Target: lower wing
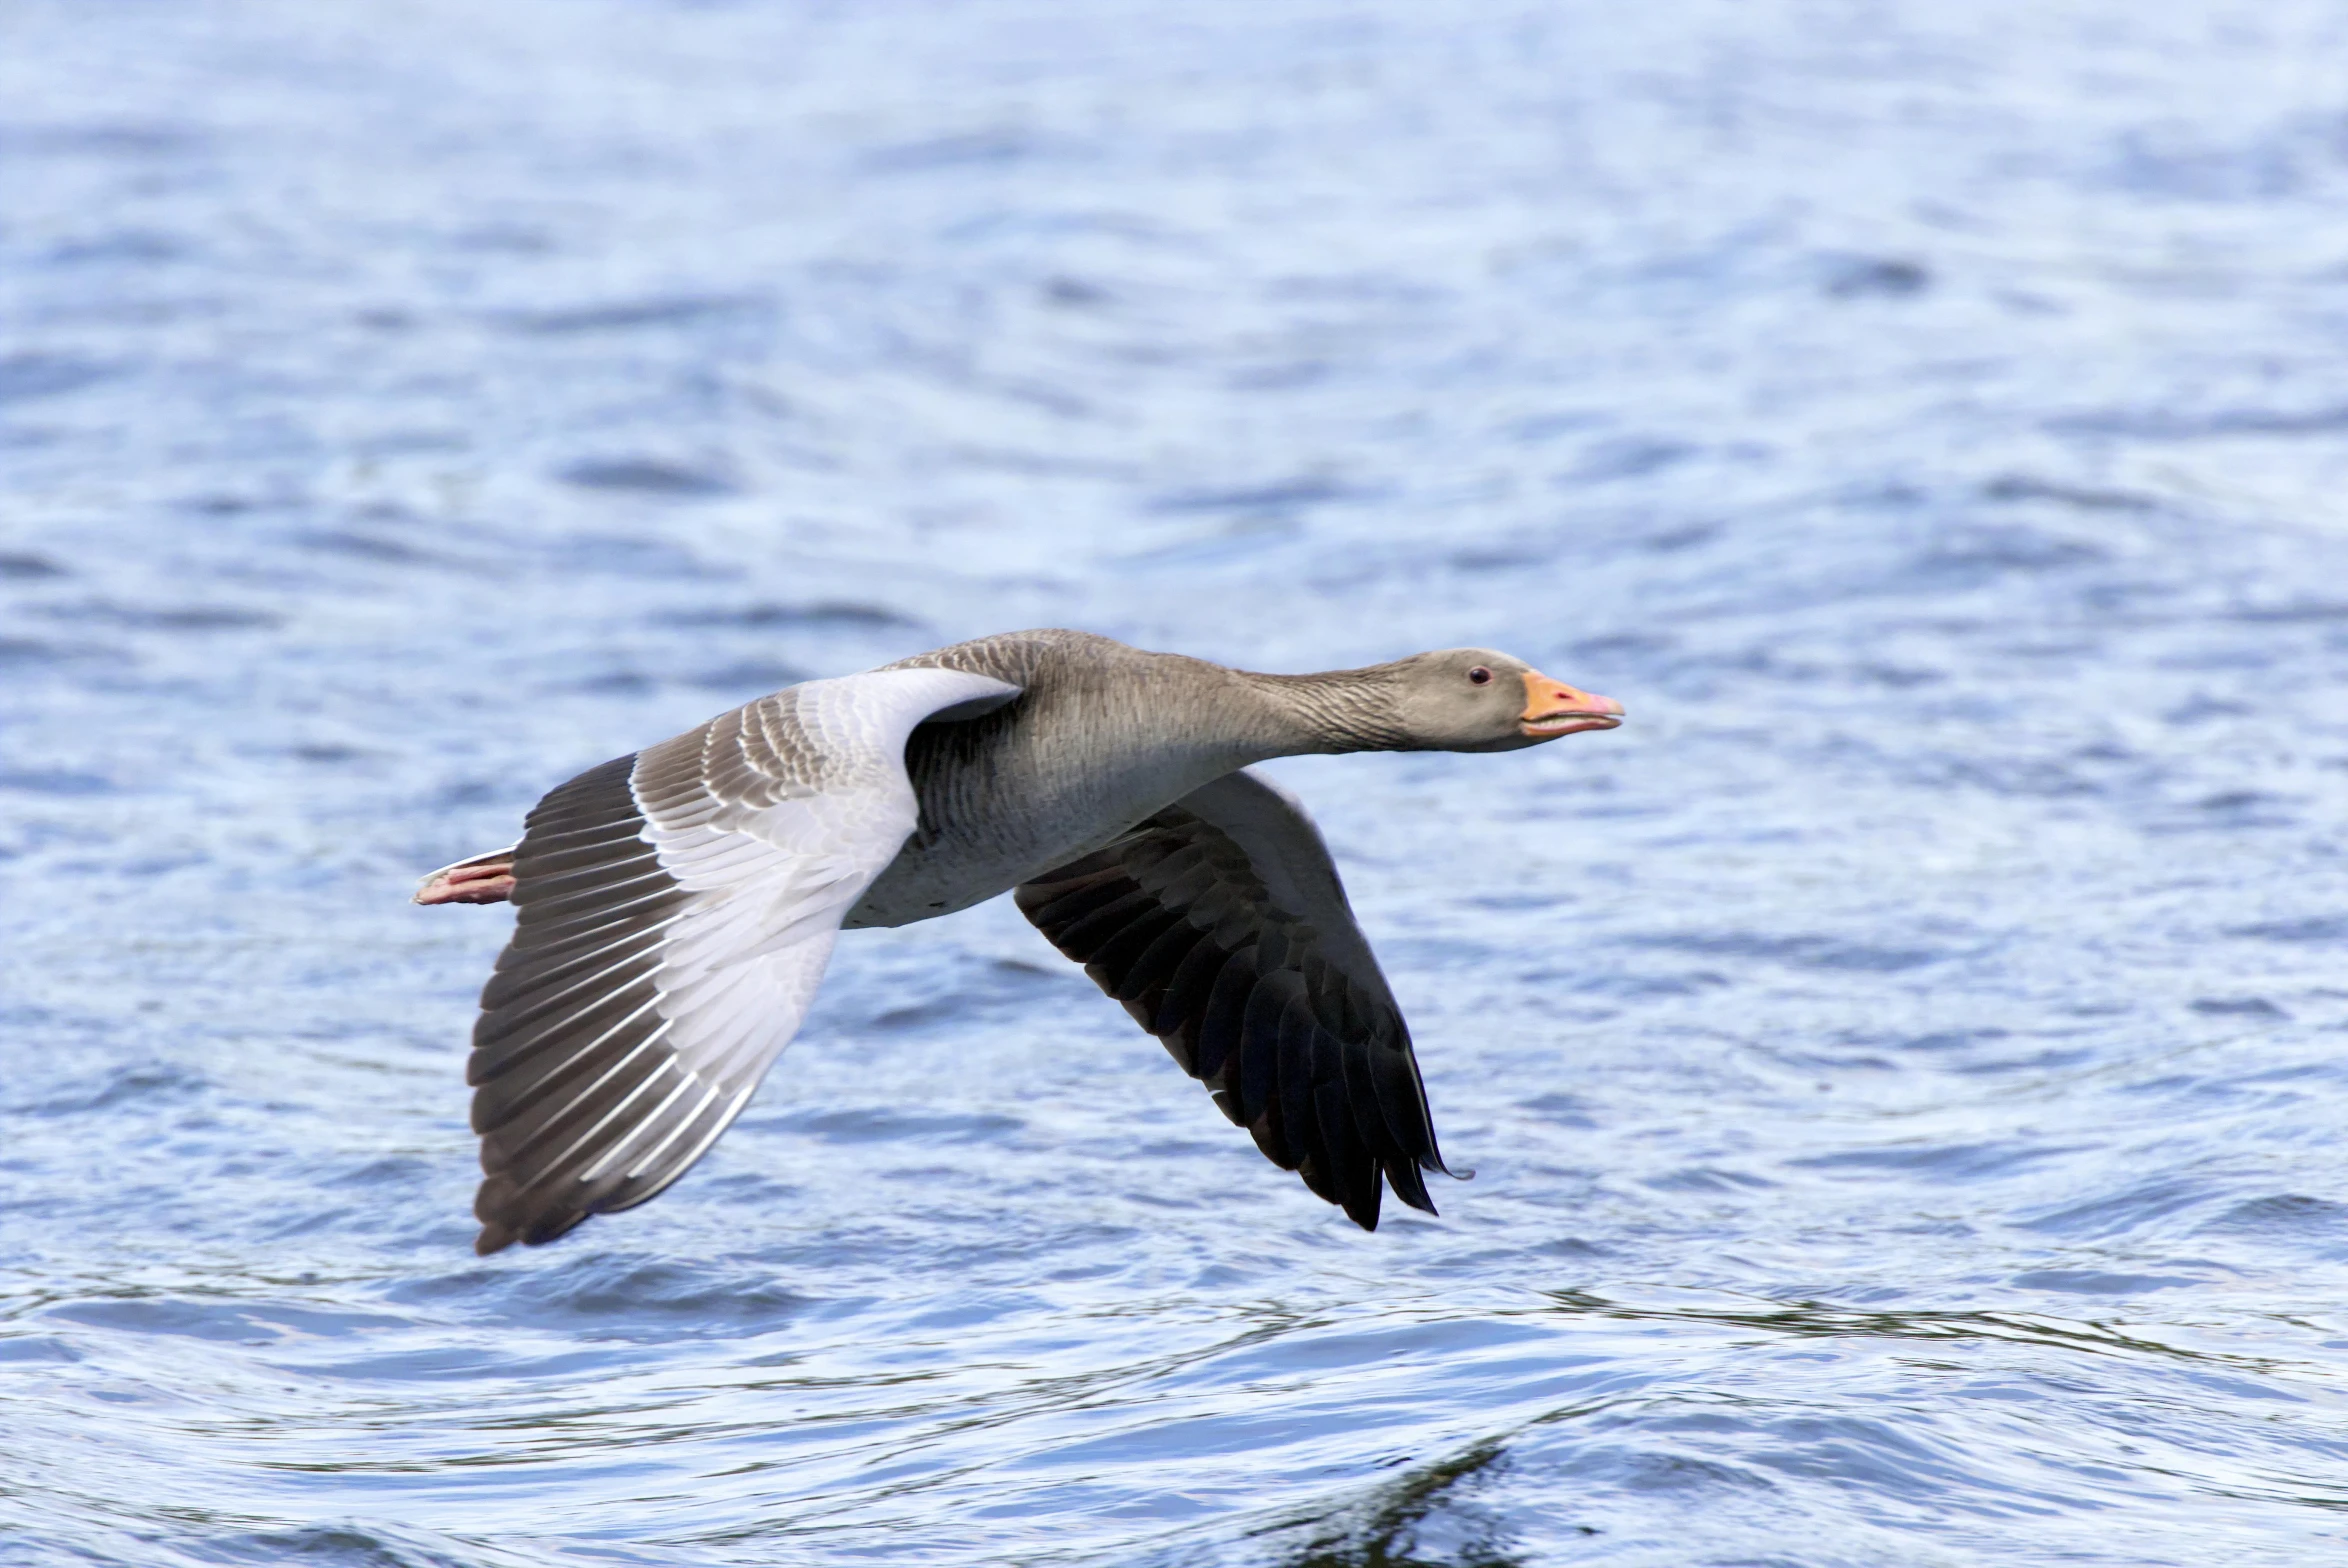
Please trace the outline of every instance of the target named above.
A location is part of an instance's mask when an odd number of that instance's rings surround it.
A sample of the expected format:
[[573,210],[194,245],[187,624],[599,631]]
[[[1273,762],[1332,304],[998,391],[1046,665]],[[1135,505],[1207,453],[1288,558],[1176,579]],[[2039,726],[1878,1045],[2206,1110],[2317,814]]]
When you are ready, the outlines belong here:
[[1406,1025],[1353,916],[1321,836],[1292,797],[1240,771],[1193,792],[1104,848],[1023,884],[1014,894],[1021,911],[1164,1044],[1186,1072],[1205,1083],[1228,1118],[1249,1130],[1263,1153],[1366,1229],[1376,1228],[1383,1180],[1406,1205],[1434,1213],[1420,1171],[1445,1171]]

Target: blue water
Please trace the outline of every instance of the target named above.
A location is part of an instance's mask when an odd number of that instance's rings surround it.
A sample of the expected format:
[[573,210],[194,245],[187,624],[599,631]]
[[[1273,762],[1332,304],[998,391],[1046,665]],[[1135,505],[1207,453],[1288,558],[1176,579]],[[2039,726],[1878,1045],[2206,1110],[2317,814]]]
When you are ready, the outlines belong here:
[[[0,62],[0,1563],[146,1565],[1032,1564],[1238,1567],[2348,1563],[2348,15],[2331,3],[1255,3],[7,0]],[[736,1130],[671,1194],[544,1250],[473,1258],[463,1056],[473,997],[510,914],[407,906],[419,871],[501,843],[547,786],[765,690],[990,631],[1056,623],[1269,670],[1331,668],[1459,642],[1497,645],[1629,706],[1630,725],[1517,755],[1322,758],[1273,768],[1320,816],[1415,1029],[1447,1155],[1477,1175],[1364,1235],[1277,1170],[1008,905],[845,941],[813,1020]]]

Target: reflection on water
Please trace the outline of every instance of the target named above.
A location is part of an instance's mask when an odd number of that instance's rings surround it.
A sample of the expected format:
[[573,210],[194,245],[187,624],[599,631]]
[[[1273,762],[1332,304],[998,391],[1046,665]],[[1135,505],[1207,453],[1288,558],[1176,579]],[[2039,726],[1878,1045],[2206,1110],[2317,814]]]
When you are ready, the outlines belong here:
[[[671,3],[200,4],[122,14],[23,0],[0,82],[0,1563],[1424,1565],[2314,1562],[2343,1555],[2348,1187],[2337,1151],[2348,1027],[2348,621],[2336,7],[2112,4],[1547,6]],[[1447,1151],[1478,1175],[1363,1236],[1277,1172],[1008,907],[849,938],[802,1040],[709,1161],[656,1204],[527,1255],[472,1258],[463,1045],[507,911],[408,907],[417,872],[502,843],[549,784],[762,691],[994,630],[1057,623],[1274,670],[1489,643],[1627,703],[1630,725],[1518,756],[1297,759],[1274,769],[1319,815],[1414,1026]]]
[[[1507,1462],[1503,1444],[1482,1441],[1457,1458],[1417,1468],[1401,1479],[1378,1489],[1370,1502],[1349,1511],[1350,1517],[1323,1515],[1295,1531],[1312,1536],[1311,1542],[1294,1556],[1281,1559],[1282,1568],[1521,1568],[1526,1560],[1507,1551],[1505,1523],[1482,1515],[1472,1504],[1478,1481]],[[1323,1533],[1332,1523],[1339,1526],[1334,1533]]]
[[1589,1313],[1629,1321],[1649,1320],[1738,1325],[1773,1334],[1835,1338],[1860,1335],[1922,1340],[1965,1339],[2005,1340],[2079,1352],[2134,1352],[2209,1360],[2237,1360],[2249,1371],[2278,1371],[2279,1364],[2246,1357],[2229,1357],[2158,1342],[2104,1323],[2046,1318],[2031,1314],[1988,1311],[1962,1312],[1864,1312],[1807,1302],[1744,1310],[1707,1305],[1680,1308],[1619,1304],[1580,1289],[1553,1292],[1558,1308],[1569,1313]]

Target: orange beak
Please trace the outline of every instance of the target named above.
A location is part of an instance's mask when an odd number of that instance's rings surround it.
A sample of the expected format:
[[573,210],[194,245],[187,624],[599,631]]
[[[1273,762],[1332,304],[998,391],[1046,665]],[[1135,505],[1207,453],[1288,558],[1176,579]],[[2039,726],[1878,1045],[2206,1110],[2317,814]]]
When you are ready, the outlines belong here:
[[1527,672],[1523,677],[1528,701],[1520,716],[1520,731],[1531,738],[1550,738],[1586,730],[1615,728],[1623,721],[1623,705],[1611,698],[1589,693],[1536,672]]

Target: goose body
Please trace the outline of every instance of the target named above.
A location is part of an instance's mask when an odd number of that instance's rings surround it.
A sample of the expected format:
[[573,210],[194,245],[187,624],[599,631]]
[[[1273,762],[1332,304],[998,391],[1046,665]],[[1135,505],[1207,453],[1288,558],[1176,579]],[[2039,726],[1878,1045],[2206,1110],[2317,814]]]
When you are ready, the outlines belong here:
[[918,827],[845,921],[848,926],[899,926],[981,903],[1114,838],[1160,806],[1263,756],[1271,718],[1239,673],[1204,661],[1135,649],[1088,633],[1014,633],[950,647],[892,667],[952,669],[1001,681],[1021,692],[1017,703],[959,721],[921,725],[906,748],[905,767],[921,810]]
[[1620,705],[1550,680],[1506,655],[1467,648],[1314,677],[1258,675],[1072,631],[1035,631],[977,639],[863,674],[790,687],[558,786],[531,812],[520,844],[433,873],[418,903],[513,901],[517,928],[484,991],[468,1071],[485,1175],[477,1202],[480,1252],[554,1239],[590,1216],[642,1204],[683,1174],[730,1124],[805,1016],[839,930],[928,920],[1012,890],[1023,913],[1165,1045],[1268,1157],[1373,1229],[1382,1187],[1432,1213],[1420,1172],[1444,1169],[1407,1031],[1316,830],[1295,800],[1244,770],[1273,756],[1364,750],[1509,750],[1620,722]]

